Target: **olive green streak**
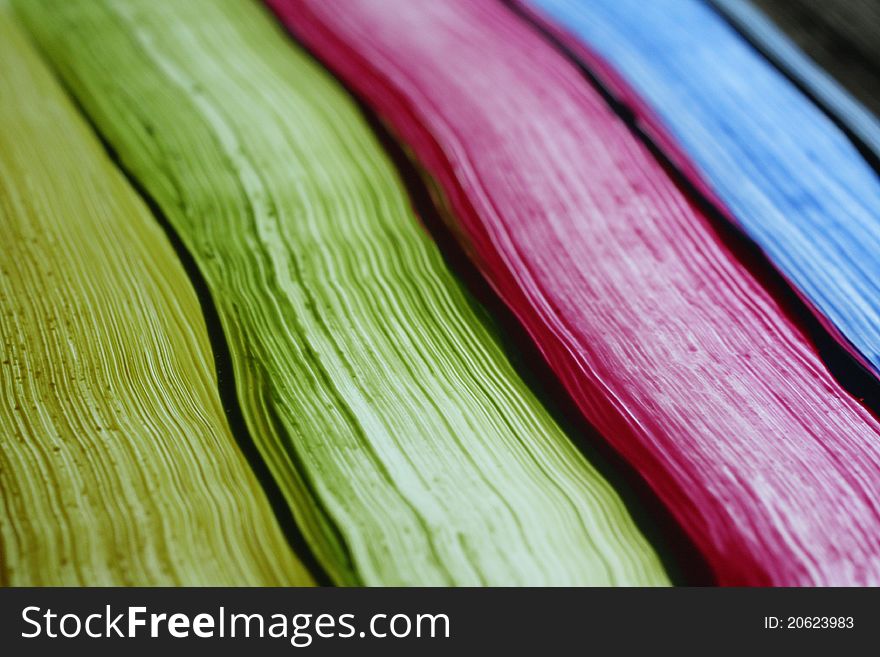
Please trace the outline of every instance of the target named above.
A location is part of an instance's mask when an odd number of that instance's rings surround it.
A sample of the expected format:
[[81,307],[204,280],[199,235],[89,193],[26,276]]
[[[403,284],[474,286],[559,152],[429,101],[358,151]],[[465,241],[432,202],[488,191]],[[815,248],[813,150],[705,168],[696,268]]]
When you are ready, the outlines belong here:
[[313,581],[286,542],[265,494],[230,432],[219,396],[208,335],[195,292],[167,238],[143,202],[111,160],[19,26],[4,0],[0,0],[0,309],[0,586],[38,586],[307,585]]
[[354,103],[327,73],[289,42],[262,7],[244,0],[160,1],[22,0],[17,5],[43,48],[125,165],[158,203],[197,260],[217,304],[235,364],[239,397],[249,426],[319,560],[337,582],[377,584],[667,584],[657,556],[638,531],[617,495],[575,448],[515,372],[494,337],[481,322],[409,206],[402,184]]

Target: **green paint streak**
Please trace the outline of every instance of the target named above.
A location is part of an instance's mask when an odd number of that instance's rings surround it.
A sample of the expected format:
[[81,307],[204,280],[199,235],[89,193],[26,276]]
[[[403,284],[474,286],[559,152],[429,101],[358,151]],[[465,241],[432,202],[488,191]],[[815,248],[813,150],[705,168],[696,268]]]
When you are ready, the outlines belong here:
[[512,368],[494,337],[483,325],[412,212],[399,178],[352,101],[327,73],[289,43],[265,11],[249,1],[165,1],[24,0],[18,4],[42,46],[128,168],[157,201],[198,261],[213,293],[235,361],[239,394],[248,424],[320,561],[338,583],[399,584],[667,584],[655,553],[638,532],[617,495],[578,452]]
[[312,581],[287,544],[262,489],[236,445],[221,406],[207,332],[195,292],[168,240],[142,201],[110,159],[1,0],[0,4],[0,316],[0,584],[19,586],[297,585]]

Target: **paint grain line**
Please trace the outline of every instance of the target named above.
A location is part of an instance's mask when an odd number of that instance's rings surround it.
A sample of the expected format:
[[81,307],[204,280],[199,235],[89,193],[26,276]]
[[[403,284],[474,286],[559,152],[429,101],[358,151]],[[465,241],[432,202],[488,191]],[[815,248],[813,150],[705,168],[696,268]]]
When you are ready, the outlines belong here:
[[668,581],[653,550],[636,529],[618,496],[577,450],[517,374],[412,212],[402,183],[354,103],[326,72],[293,46],[263,8],[242,0],[175,2],[26,1],[18,5],[39,42],[127,168],[155,200],[195,258],[212,291],[230,347],[244,418],[320,561],[336,582],[380,584],[663,584]]
[[[813,48],[809,50],[810,57],[757,9],[745,0],[706,0],[733,28],[812,102],[818,106],[847,137],[866,161],[880,176],[880,120],[856,96],[872,107],[865,98],[880,82],[871,81],[859,86],[848,80],[846,87],[841,84],[841,75],[844,70],[853,70],[851,57],[841,57],[841,61],[836,67]],[[809,57],[817,58],[834,72],[834,77]]]
[[[880,49],[877,38],[877,26],[880,22],[880,6],[872,0],[826,0],[820,3],[803,0],[724,0],[720,2],[709,1],[734,16],[746,18],[747,22],[767,22],[767,18],[758,15],[762,12],[771,19],[817,64],[834,76],[835,83],[841,84],[876,115],[880,115]],[[777,41],[778,35],[769,39]]]
[[0,369],[0,579],[4,585],[293,585],[312,581],[285,541],[265,497],[229,431],[216,389],[210,346],[195,295],[173,251],[152,216],[107,157],[4,6],[0,3],[0,209],[4,247],[0,253],[0,338],[3,342]]
[[836,106],[849,112],[847,121],[838,125],[736,33],[724,19],[698,0],[659,1],[642,10],[639,2],[533,0],[529,3],[583,44],[578,52],[607,80],[666,150],[728,213],[730,218],[758,244],[832,332],[863,366],[877,374],[880,360],[880,181],[870,162],[880,134],[877,122],[851,102]]
[[497,3],[348,1],[344,13],[331,3],[273,0],[269,3],[294,33],[379,113],[436,181],[456,219],[454,230],[497,292],[518,316],[587,418],[646,478],[699,546],[723,584],[852,584],[880,582],[877,505],[880,424],[837,384],[800,329],[746,266],[735,257],[708,220],[671,181],[664,169],[572,65],[519,18]]
[[779,269],[733,218],[730,212],[705,182],[674,139],[642,119],[652,112],[612,67],[559,26],[517,0],[504,0],[504,5],[531,25],[559,52],[574,65],[631,132],[648,150],[678,187],[711,222],[719,238],[754,275],[780,304],[781,308],[807,335],[831,373],[844,389],[871,409],[880,409],[880,382],[864,359],[847,340]]

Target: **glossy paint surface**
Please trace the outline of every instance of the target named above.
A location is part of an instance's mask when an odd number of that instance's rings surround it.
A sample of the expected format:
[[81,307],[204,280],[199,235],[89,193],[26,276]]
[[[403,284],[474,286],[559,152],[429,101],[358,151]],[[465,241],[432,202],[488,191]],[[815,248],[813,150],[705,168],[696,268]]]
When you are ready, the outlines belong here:
[[[638,116],[658,137],[713,193],[738,225],[754,240],[860,362],[878,374],[880,362],[880,179],[844,133],[814,104],[742,38],[712,8],[698,0],[661,0],[645,3],[634,0],[531,0],[527,3],[585,45],[578,53],[600,67],[599,57],[619,75],[618,90]],[[877,124],[845,102],[871,141],[877,139]]]
[[353,102],[321,67],[292,45],[264,7],[244,0],[100,2],[89,0],[25,0],[19,5],[38,41],[125,166],[155,200],[195,258],[211,289],[235,363],[239,397],[247,423],[319,561],[336,583],[397,584],[666,584],[667,576],[615,492],[587,462],[515,372],[488,325],[445,266],[435,245],[419,224],[393,168]]
[[304,585],[312,582],[284,538],[264,494],[232,436],[220,400],[208,336],[195,293],[172,248],[153,216],[111,161],[4,5],[0,5],[0,302],[0,584],[10,586]]
[[384,118],[435,182],[450,210],[456,232],[493,287],[519,317],[587,418],[643,475],[698,544],[723,584],[863,584],[880,582],[880,520],[876,502],[880,488],[880,427],[874,417],[838,386],[798,327],[718,236],[711,223],[692,206],[659,165],[568,61],[514,14],[497,3],[407,1],[330,3],[272,0],[268,3],[295,34]]

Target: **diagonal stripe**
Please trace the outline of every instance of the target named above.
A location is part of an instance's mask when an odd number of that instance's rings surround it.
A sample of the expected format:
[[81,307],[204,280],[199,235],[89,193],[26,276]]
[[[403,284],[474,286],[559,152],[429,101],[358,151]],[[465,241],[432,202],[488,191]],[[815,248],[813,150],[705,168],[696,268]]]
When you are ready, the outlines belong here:
[[435,180],[453,210],[459,234],[489,280],[523,322],[584,413],[651,484],[695,540],[724,584],[859,584],[880,582],[880,444],[879,422],[836,383],[796,323],[758,281],[707,218],[700,214],[576,69],[528,25],[498,3],[350,0],[342,11],[333,2],[271,0],[281,19],[386,120]]
[[264,495],[229,431],[217,391],[208,337],[196,297],[169,243],[142,202],[116,169],[0,1],[0,310],[0,584],[20,586],[49,585],[294,585],[312,581],[286,543]]
[[108,2],[28,0],[19,4],[43,47],[129,169],[155,199],[195,257],[211,288],[230,343],[245,416],[317,555],[336,581],[375,584],[663,584],[667,580],[654,553],[637,531],[618,497],[577,451],[518,376],[413,215],[400,181],[357,108],[330,76],[290,44],[263,8],[243,0]]

